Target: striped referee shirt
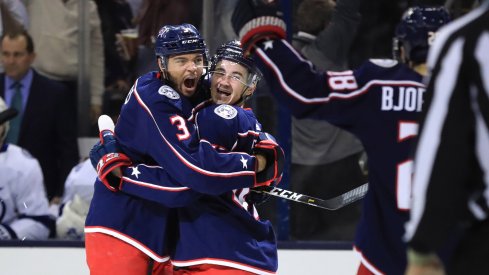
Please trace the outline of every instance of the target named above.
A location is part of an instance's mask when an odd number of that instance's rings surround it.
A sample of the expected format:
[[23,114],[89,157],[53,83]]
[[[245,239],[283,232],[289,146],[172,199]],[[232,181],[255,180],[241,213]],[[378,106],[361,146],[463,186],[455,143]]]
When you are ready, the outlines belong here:
[[416,149],[414,170],[413,197],[410,220],[406,225],[406,233],[405,238],[413,249],[420,252],[436,251],[448,237],[451,231],[462,222],[487,220],[489,213],[489,57],[489,1],[485,1],[480,7],[446,26],[440,31],[429,53],[428,63],[431,73],[427,90],[428,97],[421,123],[421,130]]

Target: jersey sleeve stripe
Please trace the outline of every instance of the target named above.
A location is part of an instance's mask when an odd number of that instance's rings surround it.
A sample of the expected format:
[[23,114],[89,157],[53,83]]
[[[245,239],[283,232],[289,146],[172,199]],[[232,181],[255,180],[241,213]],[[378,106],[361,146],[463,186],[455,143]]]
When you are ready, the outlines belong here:
[[[303,103],[310,104],[326,103],[333,99],[351,99],[369,91],[370,88],[375,85],[405,86],[409,86],[424,87],[421,83],[413,81],[396,81],[374,80],[367,82],[364,86],[359,89],[345,92],[330,92],[327,96],[323,97],[317,97],[311,98],[305,97],[296,91],[288,85],[281,72],[277,65],[272,61],[262,49],[257,49],[257,54],[271,69],[276,75],[283,90],[293,98]],[[296,51],[288,44],[284,42],[283,43],[293,51],[297,55]],[[306,62],[301,57],[300,60]],[[312,67],[310,70],[313,71]]]
[[153,189],[166,191],[173,192],[179,192],[188,190],[191,188],[185,187],[172,187],[157,185],[151,183],[140,181],[135,180],[125,176],[122,178],[124,182],[141,186]]

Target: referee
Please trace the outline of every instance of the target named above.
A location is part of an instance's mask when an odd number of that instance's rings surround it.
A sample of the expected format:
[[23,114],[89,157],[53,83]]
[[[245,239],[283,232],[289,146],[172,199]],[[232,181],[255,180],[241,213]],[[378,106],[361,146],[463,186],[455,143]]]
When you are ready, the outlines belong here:
[[[486,0],[481,6],[443,28],[431,48],[428,61],[432,73],[428,88],[428,97],[424,114],[421,121],[421,131],[416,149],[411,218],[406,227],[406,239],[408,243],[408,263],[407,275],[424,274],[488,274],[489,270],[489,86],[489,0]],[[451,234],[460,230],[464,233],[445,267],[434,252],[446,245]]]

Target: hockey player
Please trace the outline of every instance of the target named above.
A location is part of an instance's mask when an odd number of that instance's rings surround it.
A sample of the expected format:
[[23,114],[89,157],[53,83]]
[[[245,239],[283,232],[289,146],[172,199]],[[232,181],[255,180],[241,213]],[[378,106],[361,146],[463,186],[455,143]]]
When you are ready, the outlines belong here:
[[[273,274],[277,269],[277,255],[276,240],[272,225],[269,221],[261,221],[253,203],[264,198],[247,188],[227,192],[218,196],[193,193],[196,201],[188,201],[187,205],[178,209],[178,238],[171,256],[173,265],[177,267],[173,274],[230,274]],[[244,56],[238,41],[231,41],[218,48],[212,60],[210,83],[211,99],[197,106],[191,120],[198,128],[199,137],[223,152],[252,152],[255,142],[271,138],[261,131],[261,127],[251,110],[242,108],[246,99],[252,95],[261,74],[254,65],[253,60]],[[169,192],[168,188],[172,183],[165,170],[144,165],[126,167],[120,185],[120,191],[159,203],[169,207],[179,206],[183,203],[171,198],[176,192]],[[131,171],[137,168],[138,174],[131,173]],[[182,186],[176,183],[175,187]]]
[[[172,220],[176,213],[167,207],[118,192],[119,185],[111,185],[107,178],[114,167],[130,164],[130,160],[140,163],[147,163],[166,170],[169,176],[158,181],[163,183],[169,179],[180,184],[180,187],[164,187],[184,203],[187,198],[189,188],[202,193],[218,194],[231,190],[272,184],[281,174],[281,169],[273,158],[279,148],[271,144],[264,146],[255,146],[255,154],[258,150],[264,157],[259,162],[257,157],[242,152],[230,153],[217,153],[209,142],[199,141],[195,125],[187,122],[193,106],[191,100],[198,96],[199,81],[207,61],[205,45],[197,30],[191,25],[185,24],[174,26],[165,26],[157,34],[155,49],[160,71],[149,73],[138,78],[127,97],[114,132],[124,154],[109,154],[103,157],[98,166],[100,182],[96,182],[94,193],[85,226],[87,261],[92,274],[104,274],[108,272],[120,274],[146,274],[150,257],[154,260],[153,274],[165,274],[166,270],[171,273],[168,263],[168,255],[169,237],[176,238],[169,225],[177,223]],[[138,175],[138,168],[131,172]],[[109,250],[111,257],[107,257]]]
[[449,17],[444,8],[416,7],[407,10],[397,30],[397,35],[402,44],[401,55],[407,59],[407,65],[393,60],[369,60],[355,70],[342,72],[318,71],[285,41],[285,24],[278,12],[275,1],[256,1],[240,0],[232,16],[233,26],[246,50],[253,53],[258,67],[262,71],[274,94],[279,101],[287,106],[295,117],[325,120],[351,132],[361,140],[369,158],[369,191],[364,199],[363,212],[357,230],[355,241],[355,249],[361,257],[361,264],[357,274],[403,274],[406,264],[406,246],[402,238],[410,204],[410,186],[412,162],[410,155],[411,142],[417,133],[417,118],[423,106],[425,87],[422,82],[422,75],[416,70],[422,68],[425,61],[429,45],[434,38],[438,28],[449,21]]
[[0,240],[42,240],[46,239],[54,234],[54,218],[50,215],[49,206],[43,183],[43,175],[39,162],[34,158],[25,150],[13,144],[5,143],[4,142],[9,129],[9,124],[8,120],[12,119],[17,113],[14,109],[8,109],[2,98],[0,98],[0,212]]

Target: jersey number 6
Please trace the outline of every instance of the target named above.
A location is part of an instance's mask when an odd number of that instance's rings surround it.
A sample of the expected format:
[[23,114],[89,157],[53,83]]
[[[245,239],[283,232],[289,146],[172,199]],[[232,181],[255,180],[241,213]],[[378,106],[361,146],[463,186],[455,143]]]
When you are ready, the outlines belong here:
[[[397,182],[396,190],[397,206],[399,210],[403,210],[405,211],[410,209],[410,205],[412,185],[412,181],[413,159],[407,159],[397,165],[397,176],[396,180]],[[410,121],[400,121],[398,127],[398,142],[402,142],[413,138],[417,136],[418,130],[418,123]]]

